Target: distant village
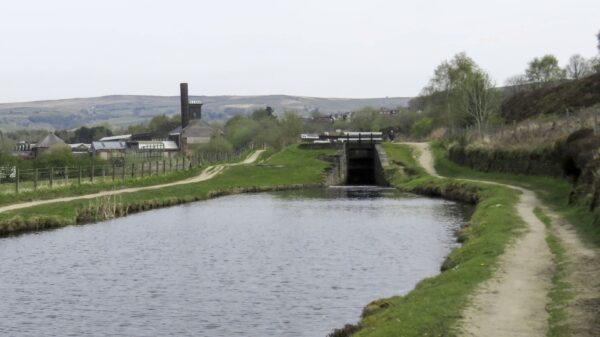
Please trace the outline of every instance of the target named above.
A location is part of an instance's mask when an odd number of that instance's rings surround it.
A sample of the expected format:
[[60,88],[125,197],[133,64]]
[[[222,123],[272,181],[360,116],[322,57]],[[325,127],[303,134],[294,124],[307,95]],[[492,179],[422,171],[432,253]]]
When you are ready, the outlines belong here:
[[52,133],[48,134],[44,139],[36,143],[21,141],[16,144],[13,154],[24,159],[35,159],[46,150],[54,146],[61,145],[68,146],[74,154],[85,155],[90,155],[107,160],[111,160],[115,158],[124,157],[126,153],[133,153],[145,158],[169,158],[175,156],[178,152],[186,151],[195,144],[201,144],[209,142],[215,130],[202,119],[202,101],[189,101],[187,83],[182,83],[180,87],[181,93],[181,125],[169,133],[168,137],[159,139],[153,137],[149,134],[127,134],[104,137],[89,144],[83,143],[68,144],[56,135]]
[[[170,132],[167,137],[158,138],[148,133],[115,135],[103,137],[90,143],[75,143],[69,144],[54,133],[49,134],[39,142],[34,143],[22,140],[15,145],[13,155],[25,159],[35,159],[43,152],[54,146],[68,146],[74,155],[88,155],[106,160],[112,160],[133,154],[142,158],[170,158],[182,152],[188,152],[194,145],[208,143],[215,134],[216,130],[202,118],[202,101],[189,101],[187,83],[180,83],[181,111],[181,125]],[[346,121],[351,119],[351,112],[343,112],[321,116],[317,112],[313,117],[305,118],[305,122],[312,123],[331,124],[339,120]],[[395,115],[399,113],[398,109],[379,108],[379,113],[383,115]],[[300,140],[304,142],[313,141],[313,137],[308,137],[305,133]],[[267,107],[267,111],[272,111],[271,107]]]

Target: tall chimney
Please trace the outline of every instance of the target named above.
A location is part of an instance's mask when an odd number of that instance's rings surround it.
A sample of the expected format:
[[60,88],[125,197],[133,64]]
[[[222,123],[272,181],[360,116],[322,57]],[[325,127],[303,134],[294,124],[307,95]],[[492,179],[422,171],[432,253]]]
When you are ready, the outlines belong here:
[[182,129],[188,126],[189,122],[189,109],[188,88],[188,84],[186,83],[181,83],[180,85],[181,107],[181,115]]

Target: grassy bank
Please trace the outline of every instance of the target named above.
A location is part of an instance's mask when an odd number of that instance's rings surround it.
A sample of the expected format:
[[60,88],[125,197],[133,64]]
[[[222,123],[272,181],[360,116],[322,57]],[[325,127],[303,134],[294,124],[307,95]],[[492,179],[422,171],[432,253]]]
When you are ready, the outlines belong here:
[[[459,239],[465,243],[451,252],[443,266],[445,271],[438,276],[422,280],[410,294],[375,301],[366,307],[361,322],[357,325],[361,328],[351,336],[452,336],[457,334],[456,326],[461,314],[468,303],[468,297],[475,290],[476,286],[492,276],[499,256],[503,253],[506,244],[515,236],[516,230],[523,225],[522,221],[516,214],[515,206],[518,201],[518,193],[508,188],[483,184],[462,182],[451,179],[437,179],[427,175],[416,163],[411,148],[401,145],[387,144],[383,145],[393,166],[387,169],[391,184],[403,190],[471,202],[477,201],[477,207],[469,223],[459,232]],[[338,331],[338,336],[344,336],[343,331]],[[347,326],[348,332],[353,329]]]
[[181,180],[198,175],[205,167],[197,167],[184,171],[171,172],[164,174],[133,178],[128,176],[123,180],[117,175],[115,182],[109,181],[99,181],[102,177],[97,178],[96,182],[92,183],[88,180],[82,181],[81,185],[73,184],[51,188],[42,188],[35,191],[25,191],[18,193],[4,193],[0,194],[0,206],[23,202],[38,200],[47,200],[57,198],[83,195],[97,193],[103,191],[133,187],[141,187],[168,183]]
[[534,191],[543,202],[574,225],[582,238],[587,241],[600,246],[600,226],[594,225],[594,215],[586,206],[578,205],[569,205],[568,199],[572,186],[570,182],[564,179],[541,176],[518,175],[499,173],[491,173],[476,171],[459,165],[453,162],[448,159],[446,150],[441,143],[434,143],[431,147],[436,159],[435,164],[436,170],[442,175],[447,177],[488,180],[520,186]]
[[333,154],[333,150],[300,150],[294,145],[276,154],[268,153],[269,158],[258,164],[227,167],[222,174],[210,180],[202,182],[168,187],[154,190],[120,194],[118,198],[103,198],[91,200],[78,200],[65,203],[55,203],[0,213],[0,236],[21,232],[53,228],[82,223],[92,222],[155,208],[163,207],[205,199],[224,194],[248,191],[256,191],[319,185],[322,180],[323,171],[329,164],[319,159],[320,156]]
[[539,219],[543,222],[548,230],[546,241],[553,256],[554,269],[552,277],[552,287],[549,292],[550,302],[547,307],[549,315],[548,323],[549,329],[547,335],[549,337],[567,337],[571,335],[569,326],[567,322],[567,312],[566,307],[571,295],[571,286],[566,280],[566,273],[567,259],[565,255],[565,250],[560,239],[552,230],[551,220],[540,208],[536,208],[534,212]]

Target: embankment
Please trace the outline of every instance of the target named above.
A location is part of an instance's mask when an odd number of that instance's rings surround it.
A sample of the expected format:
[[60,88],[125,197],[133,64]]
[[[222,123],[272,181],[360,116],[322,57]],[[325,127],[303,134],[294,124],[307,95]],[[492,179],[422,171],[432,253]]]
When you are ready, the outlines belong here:
[[226,194],[276,190],[320,186],[323,180],[324,170],[328,167],[328,163],[318,158],[331,155],[336,151],[331,149],[311,150],[301,150],[296,146],[290,146],[262,163],[224,167],[222,172],[209,180],[194,182],[178,183],[149,191],[143,190],[97,197],[92,199],[76,198],[67,202],[44,203],[40,205],[7,211],[0,213],[0,235],[4,236],[14,234],[55,228],[98,221],[151,209],[202,200]]
[[394,186],[405,191],[477,204],[476,209],[469,223],[465,225],[458,235],[463,244],[451,252],[442,267],[444,271],[437,276],[423,280],[407,295],[377,300],[366,306],[360,322],[355,325],[349,325],[333,332],[330,336],[443,336],[456,334],[456,327],[467,304],[469,295],[473,293],[478,285],[492,276],[495,267],[507,244],[516,234],[523,224],[516,211],[516,205],[519,199],[518,192],[505,187],[432,177],[425,172],[416,162],[411,147],[394,144],[384,144],[390,166],[384,168],[388,175],[388,181]]

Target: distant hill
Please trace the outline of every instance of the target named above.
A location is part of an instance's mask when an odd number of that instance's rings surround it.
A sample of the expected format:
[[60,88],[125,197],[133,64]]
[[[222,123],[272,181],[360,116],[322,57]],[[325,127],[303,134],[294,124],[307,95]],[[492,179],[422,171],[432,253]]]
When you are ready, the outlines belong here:
[[544,114],[564,114],[567,109],[574,111],[600,103],[600,72],[579,80],[568,81],[541,89],[524,91],[510,96],[502,103],[502,114],[506,121],[519,121],[531,117]]
[[[52,130],[59,129],[70,129],[85,125],[90,125],[106,123],[116,127],[124,127],[128,125],[146,122],[154,116],[162,114],[171,115],[180,114],[180,101],[179,96],[153,96],[116,95],[110,96],[15,103],[6,103],[0,104],[0,130],[9,130],[39,128]],[[246,113],[268,105],[274,108],[276,114],[281,114],[286,111],[295,111],[302,115],[307,116],[316,111],[326,114],[351,111],[366,107],[378,108],[382,107],[391,108],[408,105],[409,98],[399,97],[360,99],[330,98],[322,98],[280,95],[270,95],[266,96],[192,96],[189,100],[200,100],[204,101],[203,116],[207,121],[225,120],[234,115]]]

